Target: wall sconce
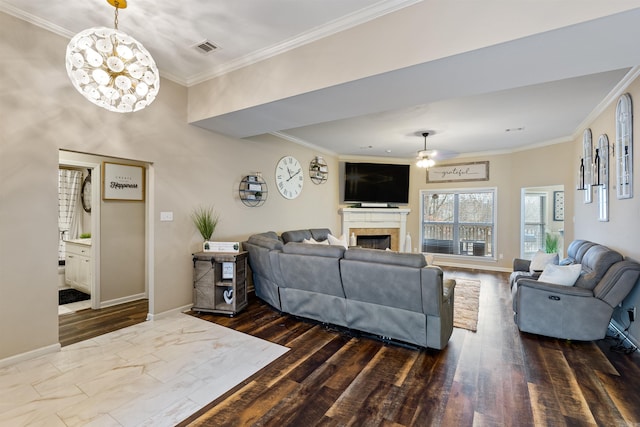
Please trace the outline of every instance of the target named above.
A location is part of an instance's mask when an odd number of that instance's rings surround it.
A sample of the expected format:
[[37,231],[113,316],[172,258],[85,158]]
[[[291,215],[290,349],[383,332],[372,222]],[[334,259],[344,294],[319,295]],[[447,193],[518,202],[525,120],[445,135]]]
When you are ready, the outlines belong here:
[[599,152],[599,148],[595,148],[595,154],[593,163],[592,168],[593,166],[593,181],[592,185],[595,186],[601,186],[601,162]]
[[580,191],[582,191],[586,190],[585,183],[585,173],[584,158],[581,158],[580,161],[579,171],[578,180],[578,185],[576,189]]

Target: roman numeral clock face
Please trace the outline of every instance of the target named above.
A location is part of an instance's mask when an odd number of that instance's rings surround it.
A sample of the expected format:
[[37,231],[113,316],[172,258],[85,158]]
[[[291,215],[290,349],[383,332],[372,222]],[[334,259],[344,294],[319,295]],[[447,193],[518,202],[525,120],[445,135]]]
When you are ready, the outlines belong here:
[[277,188],[281,195],[287,199],[293,199],[299,196],[302,190],[304,181],[304,176],[302,167],[298,160],[291,156],[284,156],[277,164],[275,174]]

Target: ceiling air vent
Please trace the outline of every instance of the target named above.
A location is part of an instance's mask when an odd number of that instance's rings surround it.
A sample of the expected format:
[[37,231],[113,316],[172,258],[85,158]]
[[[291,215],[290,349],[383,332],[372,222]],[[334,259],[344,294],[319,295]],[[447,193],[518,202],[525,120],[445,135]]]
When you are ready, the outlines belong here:
[[199,52],[203,54],[207,54],[215,51],[219,49],[219,47],[211,42],[207,40],[198,43],[193,46]]

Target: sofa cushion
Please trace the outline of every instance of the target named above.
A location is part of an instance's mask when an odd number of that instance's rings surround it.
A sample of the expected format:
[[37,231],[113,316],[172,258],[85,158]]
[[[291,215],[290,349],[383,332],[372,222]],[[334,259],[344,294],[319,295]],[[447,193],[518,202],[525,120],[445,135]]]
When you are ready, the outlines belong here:
[[556,284],[566,286],[573,286],[580,275],[582,267],[581,264],[574,264],[566,266],[560,266],[552,264],[548,264],[544,269],[538,280],[541,282]]
[[344,235],[344,234],[339,237],[336,237],[329,233],[328,237],[328,241],[330,245],[334,245],[343,246],[345,249],[348,248],[348,244],[347,239]]
[[313,237],[309,229],[303,230],[296,230],[286,231],[281,234],[282,239],[285,244],[291,242],[301,242],[305,239],[309,239]]
[[309,229],[310,232],[313,238],[317,241],[322,241],[327,240],[329,234],[331,234],[331,233],[330,229],[326,228],[317,228],[313,229]]
[[344,254],[344,258],[346,259],[388,264],[412,267],[421,268],[427,265],[424,255],[419,254],[401,253],[390,251],[384,251],[375,249],[357,248],[348,249]]
[[623,260],[623,256],[617,252],[610,249],[604,246],[596,244],[589,248],[582,258],[582,272],[575,284],[575,286],[591,290],[593,290],[613,263]]
[[308,255],[325,257],[338,258],[342,258],[345,252],[345,248],[341,246],[328,245],[322,244],[308,244],[296,242],[291,242],[283,245],[283,253],[288,254]]
[[272,234],[276,237],[271,237],[270,233],[264,233],[253,235],[249,237],[248,242],[257,246],[263,247],[269,249],[274,249],[281,250],[283,246],[282,242],[278,239],[275,233]]
[[567,257],[560,261],[558,265],[564,265],[577,264],[581,263],[583,257],[587,250],[596,244],[592,242],[585,240],[573,240],[569,245],[567,249]]
[[[317,241],[312,237],[308,239],[303,239],[302,243],[307,244],[314,244],[329,245],[329,241],[327,240]],[[297,242],[293,242],[291,243],[295,243]]]
[[556,253],[546,253],[540,250],[538,250],[534,255],[529,266],[529,271],[532,273],[536,271],[543,271],[548,264],[558,264],[559,260],[559,255]]

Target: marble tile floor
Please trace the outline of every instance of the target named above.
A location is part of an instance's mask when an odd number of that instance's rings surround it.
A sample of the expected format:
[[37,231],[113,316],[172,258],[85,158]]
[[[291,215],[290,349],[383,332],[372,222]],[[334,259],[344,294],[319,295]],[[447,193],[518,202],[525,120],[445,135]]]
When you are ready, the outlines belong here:
[[287,348],[181,313],[139,324],[65,347],[59,352],[0,368],[0,426],[173,426],[215,399],[228,390],[287,352]]
[[86,300],[84,301],[80,301],[72,303],[61,305],[58,306],[58,315],[73,313],[82,310],[86,309],[91,308],[91,300]]

